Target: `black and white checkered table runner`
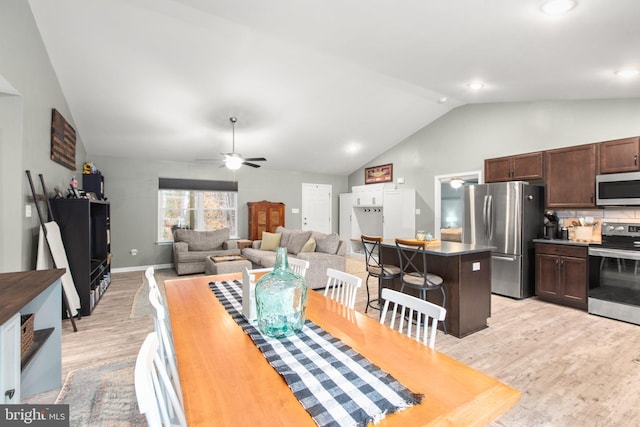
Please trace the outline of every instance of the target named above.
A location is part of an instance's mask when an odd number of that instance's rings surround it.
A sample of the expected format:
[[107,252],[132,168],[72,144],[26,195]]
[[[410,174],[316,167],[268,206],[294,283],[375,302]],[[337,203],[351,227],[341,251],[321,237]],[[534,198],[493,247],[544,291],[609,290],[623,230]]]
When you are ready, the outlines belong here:
[[367,359],[308,319],[301,333],[285,338],[278,339],[265,336],[258,330],[256,322],[249,322],[242,314],[242,299],[241,281],[232,282],[213,282],[208,284],[216,296],[232,317],[252,339],[268,361],[284,379],[297,398],[319,426],[365,426],[371,421],[376,423],[386,415],[422,402],[422,395],[413,393],[389,374],[382,370]]

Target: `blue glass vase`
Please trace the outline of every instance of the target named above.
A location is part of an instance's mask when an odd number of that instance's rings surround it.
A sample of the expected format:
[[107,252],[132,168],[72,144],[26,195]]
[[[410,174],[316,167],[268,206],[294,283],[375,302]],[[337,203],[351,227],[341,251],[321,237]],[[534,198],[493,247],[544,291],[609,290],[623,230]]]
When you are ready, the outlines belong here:
[[258,327],[263,334],[271,337],[280,338],[292,335],[302,330],[305,319],[307,295],[307,288],[304,278],[290,270],[288,263],[286,248],[277,248],[275,265],[273,271],[261,277],[256,284],[255,292]]

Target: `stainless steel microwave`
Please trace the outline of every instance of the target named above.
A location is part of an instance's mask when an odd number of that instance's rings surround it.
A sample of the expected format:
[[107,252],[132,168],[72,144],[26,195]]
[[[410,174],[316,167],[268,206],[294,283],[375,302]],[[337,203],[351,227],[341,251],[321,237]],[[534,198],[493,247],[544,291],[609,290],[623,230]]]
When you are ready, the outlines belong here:
[[619,173],[600,175],[596,175],[596,200],[598,206],[640,206],[640,172],[632,172],[628,173]]

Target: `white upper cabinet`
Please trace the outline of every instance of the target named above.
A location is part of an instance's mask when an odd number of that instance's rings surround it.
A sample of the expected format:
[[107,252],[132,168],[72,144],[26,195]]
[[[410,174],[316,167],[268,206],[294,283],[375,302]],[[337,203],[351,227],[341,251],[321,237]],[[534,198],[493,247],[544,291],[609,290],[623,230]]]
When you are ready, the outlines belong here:
[[378,184],[373,184],[357,186],[352,186],[353,202],[353,207],[383,207],[384,193],[386,185],[382,183]]

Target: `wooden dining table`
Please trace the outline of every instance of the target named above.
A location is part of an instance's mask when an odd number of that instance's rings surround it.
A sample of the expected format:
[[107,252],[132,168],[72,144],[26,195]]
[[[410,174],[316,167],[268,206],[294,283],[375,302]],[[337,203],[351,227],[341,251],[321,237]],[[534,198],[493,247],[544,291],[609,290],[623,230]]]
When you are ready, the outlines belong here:
[[[316,426],[315,422],[299,402],[280,375],[272,368],[251,339],[231,317],[209,288],[209,282],[241,280],[241,273],[201,276],[165,281],[165,290],[188,426]],[[424,395],[422,403],[387,416],[377,425],[384,426],[419,426],[433,425],[482,426],[501,415],[518,402],[521,393],[513,388],[387,327],[377,321],[325,297],[320,292],[309,290],[306,313],[308,318],[367,358],[383,370],[388,372],[412,391]]]

